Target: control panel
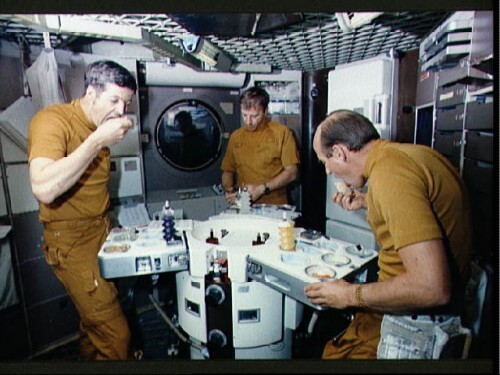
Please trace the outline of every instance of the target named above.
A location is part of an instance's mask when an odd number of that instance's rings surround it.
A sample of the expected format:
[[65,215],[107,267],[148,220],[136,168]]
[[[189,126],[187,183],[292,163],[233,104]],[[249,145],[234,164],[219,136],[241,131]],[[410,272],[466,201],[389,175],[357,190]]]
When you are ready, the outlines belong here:
[[153,220],[147,225],[118,228],[112,229],[98,254],[98,261],[101,273],[104,278],[111,278],[143,275],[184,270],[188,269],[189,261],[185,237],[182,232],[172,240],[167,241],[164,237],[164,229],[161,220]]

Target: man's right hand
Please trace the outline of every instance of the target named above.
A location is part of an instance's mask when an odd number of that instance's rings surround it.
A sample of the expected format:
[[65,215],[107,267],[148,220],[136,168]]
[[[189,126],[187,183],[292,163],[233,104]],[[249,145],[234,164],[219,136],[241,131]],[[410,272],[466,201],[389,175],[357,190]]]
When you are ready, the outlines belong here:
[[235,203],[237,198],[237,194],[235,190],[234,189],[232,190],[225,190],[224,193],[226,201],[230,204],[234,204]]
[[343,209],[351,211],[352,210],[357,210],[362,208],[366,208],[365,194],[357,190],[353,189],[353,193],[349,195],[345,195],[339,192],[334,193],[331,198],[333,202],[341,206]]
[[97,127],[96,131],[94,132],[94,136],[98,138],[103,147],[109,147],[120,142],[126,135],[128,131],[132,126],[133,124],[132,120],[129,117],[123,116],[122,117],[114,118],[109,119]]

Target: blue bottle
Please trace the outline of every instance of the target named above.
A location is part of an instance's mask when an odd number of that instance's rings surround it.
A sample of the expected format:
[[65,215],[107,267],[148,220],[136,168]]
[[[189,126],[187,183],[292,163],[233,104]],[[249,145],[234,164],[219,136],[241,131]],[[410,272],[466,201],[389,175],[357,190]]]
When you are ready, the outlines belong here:
[[171,208],[168,200],[166,200],[164,207],[162,211],[162,219],[163,233],[163,237],[167,243],[167,244],[175,239],[175,225],[174,210]]

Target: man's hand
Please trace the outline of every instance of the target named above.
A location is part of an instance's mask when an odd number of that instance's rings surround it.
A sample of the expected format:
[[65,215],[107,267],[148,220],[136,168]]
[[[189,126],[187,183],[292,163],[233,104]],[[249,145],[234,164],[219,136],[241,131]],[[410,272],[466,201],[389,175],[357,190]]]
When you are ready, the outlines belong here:
[[352,189],[350,195],[345,195],[339,192],[334,193],[331,198],[334,203],[336,203],[346,210],[357,210],[362,208],[366,208],[365,194],[357,190]]
[[244,185],[247,189],[250,196],[251,202],[255,202],[259,199],[264,195],[264,185],[262,184],[255,185],[251,184]]
[[99,143],[104,147],[109,147],[120,142],[126,135],[129,129],[132,127],[133,123],[130,118],[124,116],[122,117],[109,119],[99,126],[93,134],[94,137],[99,140]]
[[226,201],[230,204],[234,204],[236,202],[237,196],[237,192],[233,189],[229,190],[225,190],[224,193]]
[[352,305],[351,301],[354,294],[354,290],[355,286],[353,284],[349,283],[342,279],[335,279],[330,281],[311,283],[305,286],[304,291],[309,300],[313,303],[321,306],[339,309],[343,309]]

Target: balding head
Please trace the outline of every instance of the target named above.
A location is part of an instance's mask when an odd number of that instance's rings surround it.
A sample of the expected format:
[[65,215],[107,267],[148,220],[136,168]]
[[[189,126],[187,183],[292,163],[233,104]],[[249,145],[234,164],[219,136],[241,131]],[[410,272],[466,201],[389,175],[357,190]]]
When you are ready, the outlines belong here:
[[348,110],[338,110],[330,113],[324,121],[320,124],[321,132],[318,141],[322,150],[330,149],[334,144],[344,144],[349,150],[358,151],[365,145],[371,141],[380,138],[379,133],[370,121],[364,116],[354,111]]

